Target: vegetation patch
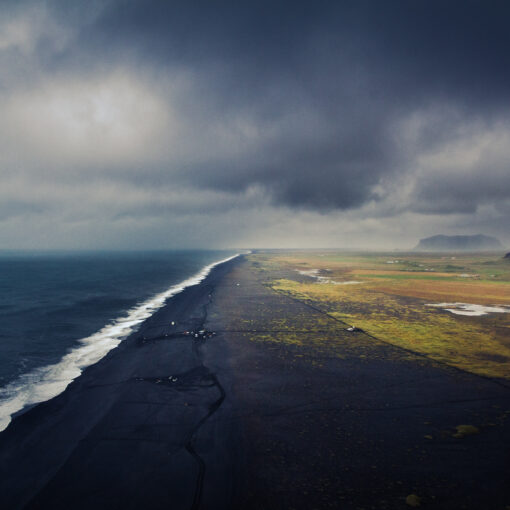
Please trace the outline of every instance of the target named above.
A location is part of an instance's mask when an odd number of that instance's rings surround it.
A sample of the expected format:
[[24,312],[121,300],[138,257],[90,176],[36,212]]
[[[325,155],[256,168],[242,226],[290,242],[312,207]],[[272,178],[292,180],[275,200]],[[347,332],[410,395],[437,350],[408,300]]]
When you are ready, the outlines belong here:
[[[350,255],[344,258],[341,254],[327,254],[293,253],[270,256],[271,266],[280,265],[279,271],[268,271],[268,285],[276,291],[312,305],[336,319],[357,327],[380,340],[395,345],[426,355],[434,359],[480,375],[510,379],[510,314],[490,314],[483,316],[466,316],[454,315],[441,309],[425,306],[432,301],[468,302],[492,305],[510,303],[510,267],[499,273],[498,282],[486,279],[453,282],[443,269],[453,270],[452,264],[437,257],[433,261],[428,254],[421,259],[414,255],[410,258],[400,257],[393,264],[389,275],[379,272],[388,257],[379,255],[354,257]],[[332,277],[338,280],[363,279],[363,285],[338,285],[326,283],[319,284],[296,273],[297,268],[304,270],[314,268],[328,270]],[[416,271],[416,279],[408,270],[410,265],[439,267],[441,272],[436,281],[430,281],[422,271]],[[490,260],[467,258],[457,266],[459,271],[478,269]],[[395,266],[399,266],[405,278],[394,278],[399,275]],[[292,269],[282,278],[285,269]]]
[[476,426],[470,425],[459,425],[457,426],[456,427],[456,433],[453,434],[453,437],[458,438],[462,438],[466,436],[478,434],[480,432],[478,428]]

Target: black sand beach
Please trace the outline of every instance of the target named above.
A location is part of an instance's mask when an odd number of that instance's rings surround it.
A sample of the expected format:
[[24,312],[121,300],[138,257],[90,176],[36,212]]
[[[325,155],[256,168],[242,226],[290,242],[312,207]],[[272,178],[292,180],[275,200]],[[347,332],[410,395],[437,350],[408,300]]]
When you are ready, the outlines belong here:
[[[510,389],[497,381],[470,375],[380,342],[361,333],[347,333],[339,323],[322,312],[269,289],[264,283],[266,276],[242,256],[215,268],[201,284],[186,289],[143,324],[142,328],[75,380],[63,394],[18,416],[0,436],[0,492],[2,509],[239,509],[396,509],[419,503],[424,508],[451,509],[503,509],[510,505],[510,424]],[[311,335],[307,324],[322,323],[321,336],[332,349],[320,349],[305,340]],[[291,323],[296,343],[278,341],[283,332],[275,326],[281,316]],[[456,425],[474,424],[480,433],[454,438]],[[183,332],[207,330],[198,337]]]

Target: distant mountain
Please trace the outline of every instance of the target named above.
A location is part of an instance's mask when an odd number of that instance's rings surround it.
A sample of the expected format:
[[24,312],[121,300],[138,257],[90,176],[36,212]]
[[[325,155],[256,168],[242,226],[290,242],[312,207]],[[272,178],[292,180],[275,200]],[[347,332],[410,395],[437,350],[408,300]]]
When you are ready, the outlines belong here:
[[479,234],[477,235],[459,235],[455,236],[437,235],[420,240],[414,250],[425,251],[483,251],[500,250],[504,248],[501,243],[497,238]]

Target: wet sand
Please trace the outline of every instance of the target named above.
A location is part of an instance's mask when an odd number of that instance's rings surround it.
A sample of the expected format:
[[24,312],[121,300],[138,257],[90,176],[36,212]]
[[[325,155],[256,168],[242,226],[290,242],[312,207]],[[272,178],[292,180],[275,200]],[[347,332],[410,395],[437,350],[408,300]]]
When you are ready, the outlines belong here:
[[[360,332],[347,333],[339,323],[317,310],[273,291],[263,284],[267,276],[242,257],[215,268],[204,282],[175,296],[139,330],[97,364],[89,368],[59,396],[17,417],[0,436],[0,489],[2,508],[217,509],[308,509],[409,508],[404,498],[416,493],[423,508],[505,509],[510,503],[506,480],[510,479],[510,389],[496,382],[464,373],[376,341]],[[320,321],[323,326],[322,340],[331,343],[332,349],[317,349],[305,325]],[[289,344],[275,325],[282,316],[294,326],[293,335],[302,341]],[[454,438],[456,425],[475,424],[480,433]],[[205,339],[182,333],[204,329],[217,333]]]

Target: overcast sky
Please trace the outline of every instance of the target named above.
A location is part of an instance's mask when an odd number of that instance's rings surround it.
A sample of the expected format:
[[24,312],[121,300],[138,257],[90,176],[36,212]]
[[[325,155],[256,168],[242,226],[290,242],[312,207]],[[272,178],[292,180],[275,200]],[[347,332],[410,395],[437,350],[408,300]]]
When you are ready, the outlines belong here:
[[510,3],[506,1],[393,0],[312,2],[246,1],[47,1],[0,0],[0,248],[107,248],[270,247],[409,248],[428,234],[494,234],[510,247]]

